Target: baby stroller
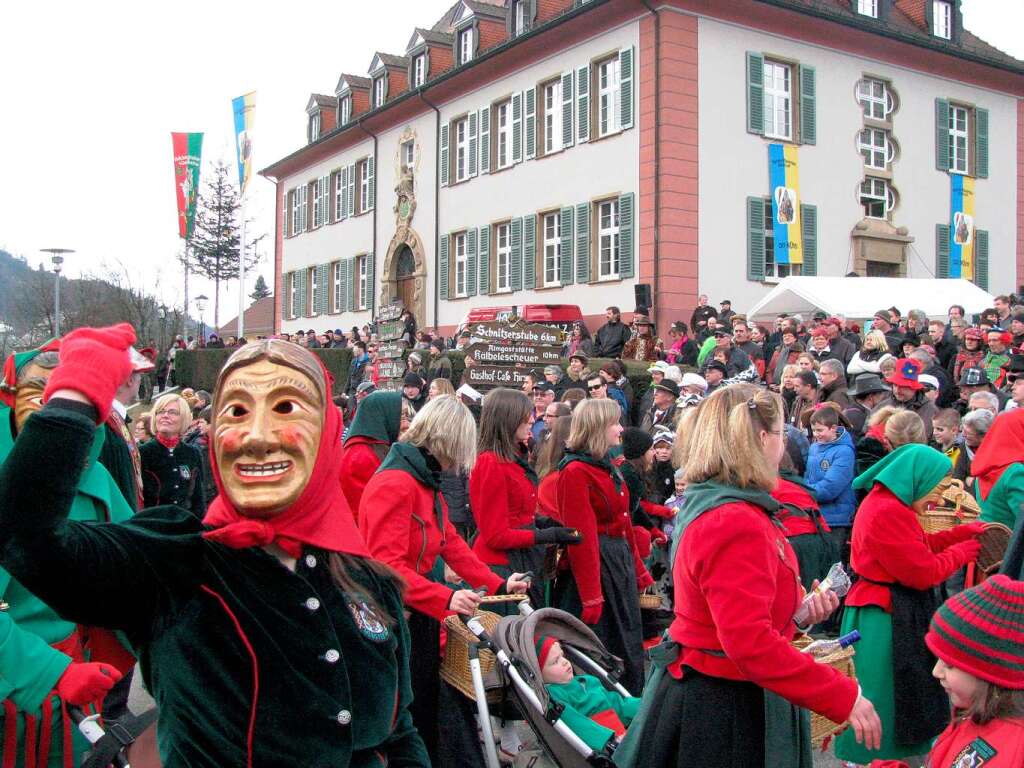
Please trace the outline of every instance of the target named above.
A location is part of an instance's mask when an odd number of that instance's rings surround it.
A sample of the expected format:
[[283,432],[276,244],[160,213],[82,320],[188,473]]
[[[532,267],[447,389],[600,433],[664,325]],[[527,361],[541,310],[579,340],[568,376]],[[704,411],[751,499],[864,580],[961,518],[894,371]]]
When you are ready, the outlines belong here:
[[480,641],[480,645],[470,645],[470,670],[476,695],[478,717],[483,733],[483,746],[488,768],[498,768],[499,762],[491,728],[490,716],[478,654],[480,647],[495,653],[499,675],[546,753],[561,768],[613,767],[610,747],[599,752],[591,749],[561,720],[562,706],[551,700],[543,683],[534,639],[540,633],[557,639],[573,665],[601,680],[605,686],[626,696],[631,694],[617,681],[622,669],[622,661],[609,653],[593,632],[573,615],[555,608],[532,609],[524,602],[518,608],[522,615],[502,617],[493,633],[489,634],[478,619],[468,619],[467,626]]

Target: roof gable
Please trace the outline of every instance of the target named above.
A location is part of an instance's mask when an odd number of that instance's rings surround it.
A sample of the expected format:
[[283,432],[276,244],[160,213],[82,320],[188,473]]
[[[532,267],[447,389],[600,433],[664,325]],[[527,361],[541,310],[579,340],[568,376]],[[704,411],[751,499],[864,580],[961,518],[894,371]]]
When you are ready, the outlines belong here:
[[346,74],[342,74],[339,79],[338,83],[335,90],[336,95],[340,96],[346,93],[350,93],[353,89],[369,89],[370,85],[370,80],[362,77]]
[[306,110],[311,116],[324,107],[332,109],[337,108],[337,98],[322,94],[312,93],[307,104]]

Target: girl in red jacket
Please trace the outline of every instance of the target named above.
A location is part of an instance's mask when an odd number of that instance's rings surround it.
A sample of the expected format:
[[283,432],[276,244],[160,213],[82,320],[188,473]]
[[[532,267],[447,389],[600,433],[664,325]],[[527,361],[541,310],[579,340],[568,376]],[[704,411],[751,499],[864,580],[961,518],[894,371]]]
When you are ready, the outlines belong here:
[[[500,388],[489,392],[483,400],[479,430],[478,457],[469,478],[470,505],[479,531],[472,548],[478,558],[504,579],[513,573],[531,571],[535,575],[529,591],[532,606],[543,607],[544,587],[541,577],[547,545],[578,543],[579,537],[570,528],[560,527],[557,522],[536,518],[538,476],[527,461],[527,443],[533,421],[531,401],[522,391]],[[506,611],[515,612],[514,604]]]
[[341,464],[342,488],[353,514],[357,513],[365,487],[387,454],[391,446],[408,427],[411,419],[412,407],[403,400],[401,393],[380,391],[371,393],[359,405],[344,442]]
[[573,413],[566,453],[560,463],[556,494],[562,523],[580,532],[583,542],[568,547],[568,569],[559,572],[552,603],[580,618],[593,629],[609,651],[623,660],[626,666],[620,682],[633,694],[638,694],[643,685],[643,653],[639,593],[654,583],[638,555],[629,513],[630,497],[622,476],[609,459],[609,449],[621,442],[620,410],[615,400],[583,400]]
[[846,732],[837,737],[835,752],[838,758],[863,764],[874,758],[901,758],[927,753],[929,745],[948,720],[948,703],[940,685],[930,674],[934,661],[924,642],[929,620],[938,605],[934,589],[962,566],[975,560],[981,548],[976,537],[985,529],[981,523],[962,525],[948,531],[925,535],[916,517],[939,498],[939,486],[952,470],[950,459],[929,446],[912,442],[891,452],[854,480],[854,488],[869,491],[856,514],[851,541],[851,565],[859,577],[847,596],[842,625],[843,635],[857,629],[862,637],[857,649],[857,675],[863,691],[875,703],[884,728],[881,749],[871,755]]
[[[685,505],[676,518],[678,545],[673,560],[676,616],[668,632],[675,646],[660,650],[677,652],[654,689],[644,697],[652,703],[640,739],[644,746],[637,765],[649,768],[713,765],[717,768],[762,768],[766,765],[810,765],[811,759],[805,707],[838,722],[849,721],[861,740],[876,746],[881,730],[872,703],[861,695],[856,682],[798,650],[790,643],[797,631],[793,618],[803,597],[796,557],[775,517],[780,505],[771,497],[784,447],[782,402],[778,395],[747,385],[732,385],[706,398],[682,435],[681,455],[687,484]],[[839,603],[832,592],[810,598],[808,624],[820,623]]]
[[[481,596],[472,589],[483,587],[488,593],[525,592],[528,583],[515,573],[504,579],[492,572],[457,534],[447,515],[447,506],[440,492],[440,472],[452,468],[471,469],[475,459],[476,426],[470,411],[453,395],[432,399],[422,408],[366,486],[359,512],[360,530],[373,557],[393,567],[405,580],[404,602],[410,613],[411,674],[414,702],[411,708],[413,721],[424,740],[433,762],[437,766],[440,639],[439,621],[451,612],[472,616],[476,610]],[[469,587],[456,590],[428,578],[439,556]]]
[[[928,768],[1017,768],[1024,765],[1024,582],[1011,580],[1007,575],[998,575],[947,600],[933,617],[925,642],[937,658],[933,673],[948,694],[953,707],[953,720],[932,746],[927,763]],[[908,768],[902,761],[874,761],[871,768]]]

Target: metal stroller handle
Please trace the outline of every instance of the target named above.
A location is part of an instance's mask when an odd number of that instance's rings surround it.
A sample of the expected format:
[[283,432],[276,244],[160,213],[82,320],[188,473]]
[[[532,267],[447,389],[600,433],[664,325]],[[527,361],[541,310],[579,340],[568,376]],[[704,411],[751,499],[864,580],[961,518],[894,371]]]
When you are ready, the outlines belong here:
[[[84,737],[93,745],[97,744],[106,734],[106,730],[99,724],[100,714],[87,715],[80,707],[68,705],[67,710],[70,717]],[[119,768],[130,768],[129,762],[124,752],[120,751],[111,758],[109,764]],[[90,760],[86,757],[86,763]]]
[[468,655],[470,668],[477,708],[477,712],[483,740],[482,748],[488,768],[500,768],[500,764],[495,747],[493,732],[479,657],[480,646],[491,646],[485,629],[480,621],[474,617],[462,617],[467,627],[479,639],[479,644],[468,643]]

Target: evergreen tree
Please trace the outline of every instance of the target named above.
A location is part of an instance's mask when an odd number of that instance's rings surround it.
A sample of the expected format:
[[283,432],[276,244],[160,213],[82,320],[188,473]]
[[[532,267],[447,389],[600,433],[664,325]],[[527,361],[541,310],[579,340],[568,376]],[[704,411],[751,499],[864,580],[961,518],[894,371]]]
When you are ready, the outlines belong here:
[[[192,269],[214,281],[215,287],[214,312],[214,328],[219,327],[219,291],[221,281],[227,282],[239,278],[240,225],[241,203],[237,188],[232,182],[232,168],[225,162],[219,159],[214,165],[212,178],[207,181],[205,190],[200,193],[191,250]],[[255,265],[257,260],[251,252],[246,254],[246,270]]]
[[262,275],[259,275],[256,280],[253,292],[249,294],[251,299],[255,302],[272,295]]

